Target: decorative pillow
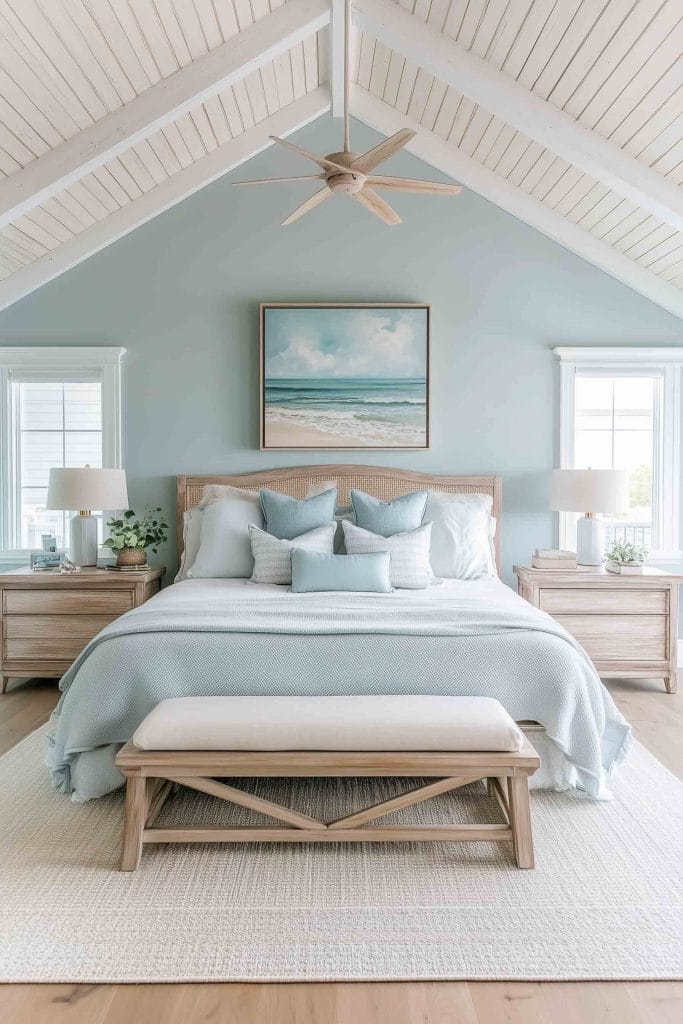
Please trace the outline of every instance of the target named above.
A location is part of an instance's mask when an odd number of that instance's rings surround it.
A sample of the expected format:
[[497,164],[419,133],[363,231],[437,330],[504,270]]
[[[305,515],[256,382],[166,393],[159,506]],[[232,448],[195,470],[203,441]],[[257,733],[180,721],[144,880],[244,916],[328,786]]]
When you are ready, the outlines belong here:
[[353,555],[325,554],[294,547],[291,553],[292,591],[298,593],[332,591],[345,591],[386,593],[392,590],[390,579],[390,564],[391,558],[389,552],[379,552]]
[[259,493],[257,489],[251,489],[241,488],[230,485],[209,484],[203,488],[200,504],[203,507],[219,501],[247,495],[258,503],[260,509],[259,497]]
[[303,534],[293,540],[279,539],[253,525],[248,526],[254,563],[254,569],[251,578],[253,582],[277,584],[290,584],[292,576],[292,550],[296,547],[331,555],[333,551],[334,535],[336,527],[333,522]]
[[429,491],[425,516],[432,524],[430,559],[433,572],[437,577],[456,578],[467,580],[492,577],[496,575],[495,562],[493,555],[492,534],[496,530],[491,517],[492,497],[482,494],[446,494],[442,492]]
[[335,554],[344,554],[345,550],[343,528],[343,524],[345,521],[354,523],[354,518],[353,511],[350,505],[336,509],[335,515],[336,529],[334,549]]
[[187,578],[189,572],[193,566],[199,549],[203,510],[200,506],[185,511],[183,518],[183,549],[178,572],[173,582],[180,582]]
[[422,525],[427,499],[427,491],[414,492],[401,496],[389,503],[357,490],[350,490],[356,526],[383,537],[390,537],[396,534],[414,530]]
[[321,494],[301,500],[264,488],[259,491],[265,531],[276,538],[290,540],[325,525],[333,523],[335,510],[337,492],[335,487]]
[[322,480],[311,484],[308,489],[306,496],[308,498],[313,497],[331,490],[337,490],[337,479],[330,479],[328,480]]
[[434,578],[430,567],[429,556],[431,529],[431,522],[412,531],[395,534],[391,537],[385,538],[345,521],[343,525],[346,551],[350,555],[382,551],[389,552],[391,557],[390,576],[392,586],[407,589],[424,589],[432,583]]
[[249,524],[263,525],[258,492],[230,488],[230,493],[204,507],[201,518],[201,540],[194,563],[187,573],[187,578],[247,578],[251,576],[253,565],[249,535]]

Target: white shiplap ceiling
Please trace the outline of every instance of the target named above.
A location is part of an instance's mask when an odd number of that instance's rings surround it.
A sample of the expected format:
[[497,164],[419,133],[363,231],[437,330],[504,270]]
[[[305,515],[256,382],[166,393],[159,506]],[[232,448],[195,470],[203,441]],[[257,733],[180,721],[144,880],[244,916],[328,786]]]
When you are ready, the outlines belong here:
[[[352,114],[386,135],[408,125],[419,133],[408,149],[683,318],[683,0],[383,0],[354,0]],[[8,305],[262,150],[271,134],[287,135],[329,110],[341,114],[343,0],[251,0],[0,0],[0,309]]]

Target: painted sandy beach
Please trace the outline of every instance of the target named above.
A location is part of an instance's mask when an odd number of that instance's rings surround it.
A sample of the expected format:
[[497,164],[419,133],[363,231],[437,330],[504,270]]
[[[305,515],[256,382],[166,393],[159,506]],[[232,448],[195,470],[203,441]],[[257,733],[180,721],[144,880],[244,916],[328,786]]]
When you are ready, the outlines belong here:
[[374,378],[290,379],[281,378],[265,381],[265,439],[268,446],[325,447],[424,447],[426,443],[426,383],[424,379],[380,379]]

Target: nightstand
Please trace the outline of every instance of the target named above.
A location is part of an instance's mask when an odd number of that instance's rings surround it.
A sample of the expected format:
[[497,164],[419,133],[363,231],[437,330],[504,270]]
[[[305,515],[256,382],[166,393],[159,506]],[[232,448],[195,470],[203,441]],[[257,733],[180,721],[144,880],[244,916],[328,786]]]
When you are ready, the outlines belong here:
[[83,568],[80,573],[64,574],[48,572],[33,572],[27,567],[0,574],[0,605],[1,629],[0,673],[2,677],[2,694],[6,690],[8,678],[61,677],[88,642],[109,623],[125,612],[142,604],[159,590],[165,568],[153,568],[132,572],[118,573],[96,568]]
[[600,676],[604,678],[663,678],[667,692],[674,693],[677,687],[678,629],[678,587],[683,577],[647,566],[642,575],[619,575],[610,573],[602,567],[568,570],[548,570],[516,565],[514,570],[518,578],[518,593],[533,605],[549,613],[573,635],[589,654]]

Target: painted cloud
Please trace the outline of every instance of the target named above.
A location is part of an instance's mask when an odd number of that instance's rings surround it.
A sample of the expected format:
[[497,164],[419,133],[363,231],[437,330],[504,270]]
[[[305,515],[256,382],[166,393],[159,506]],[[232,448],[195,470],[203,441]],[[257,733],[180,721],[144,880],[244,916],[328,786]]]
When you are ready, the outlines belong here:
[[266,310],[266,340],[265,367],[267,379],[300,378],[425,378],[425,358],[426,311],[422,309],[354,309],[334,308],[284,309],[271,308]]

